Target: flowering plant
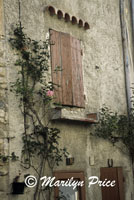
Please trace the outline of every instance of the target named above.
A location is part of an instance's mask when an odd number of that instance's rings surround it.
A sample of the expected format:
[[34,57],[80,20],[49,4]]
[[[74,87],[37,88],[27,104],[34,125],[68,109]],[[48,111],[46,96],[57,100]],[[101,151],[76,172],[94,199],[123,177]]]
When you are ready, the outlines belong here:
[[46,96],[51,97],[55,96],[54,95],[54,91],[50,90],[48,90],[46,94]]
[[[14,30],[14,34],[12,38],[9,39],[12,48],[16,50],[17,54],[20,57],[15,61],[15,66],[18,66],[18,77],[16,81],[12,86],[12,92],[13,90],[18,97],[19,95],[20,103],[19,107],[21,108],[24,119],[24,132],[22,136],[23,144],[21,161],[21,165],[26,169],[32,168],[37,174],[39,180],[44,175],[45,171],[49,167],[51,174],[55,165],[59,165],[63,158],[67,154],[66,148],[59,148],[60,129],[56,128],[50,126],[49,119],[47,114],[50,110],[54,94],[52,82],[46,82],[47,78],[49,65],[48,62],[50,57],[49,52],[49,47],[50,43],[49,40],[44,42],[32,40],[32,39],[27,37],[27,35],[23,32],[23,28],[20,23]],[[40,193],[47,192],[42,190],[39,184],[37,184],[35,190],[34,196],[33,200],[39,200]],[[50,191],[52,188],[46,188]]]

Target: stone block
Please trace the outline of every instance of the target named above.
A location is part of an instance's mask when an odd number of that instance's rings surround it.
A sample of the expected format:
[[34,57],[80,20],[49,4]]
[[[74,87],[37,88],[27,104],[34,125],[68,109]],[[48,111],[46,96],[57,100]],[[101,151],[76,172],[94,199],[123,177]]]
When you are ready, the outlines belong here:
[[[1,183],[0,186],[0,192],[3,191],[3,192],[6,191],[7,187],[7,178],[9,177],[5,176],[0,176]],[[2,200],[3,200],[3,199],[2,198]]]
[[0,83],[6,83],[6,79],[4,77],[0,77]]
[[0,143],[0,154],[3,154],[4,152],[4,143],[2,143],[4,142]]
[[0,118],[4,118],[5,116],[5,111],[2,109],[0,109]]
[[8,199],[7,192],[4,192],[0,191],[0,196],[2,200],[7,200]]
[[[0,62],[0,68],[2,68],[5,67],[5,63],[4,62]],[[0,52],[0,55],[2,55],[2,52]],[[0,57],[1,57],[1,56]]]
[[4,54],[4,52],[2,51],[0,51],[0,56],[1,58]]
[[0,153],[3,154],[4,144],[5,143],[0,143]]
[[3,139],[0,138],[0,145],[3,144]]
[[0,35],[3,35],[4,33],[4,26],[3,23],[4,25],[3,20],[3,14],[4,16],[3,11],[3,0],[0,0],[0,20],[1,18],[0,23]]
[[8,171],[3,169],[1,170],[0,168],[0,176],[4,176],[8,175]]
[[0,89],[6,89],[7,88],[7,84],[5,83],[1,83],[0,85]]
[[3,123],[5,123],[5,119],[4,118],[0,118],[0,122]]
[[3,140],[3,135],[1,134],[7,131],[7,127],[4,125],[6,124],[0,123],[0,140],[2,138]]
[[0,109],[5,107],[5,106],[4,102],[0,100]]
[[7,123],[8,119],[8,113],[6,111],[5,116],[5,123]]
[[0,77],[5,77],[6,73],[5,68],[0,68]]
[[3,161],[0,160],[0,167],[3,167],[4,165]]

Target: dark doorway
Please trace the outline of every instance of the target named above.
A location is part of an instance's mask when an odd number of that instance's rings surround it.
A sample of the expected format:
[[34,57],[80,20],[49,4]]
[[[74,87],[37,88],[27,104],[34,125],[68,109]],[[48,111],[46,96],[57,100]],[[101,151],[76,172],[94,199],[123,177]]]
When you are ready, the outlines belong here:
[[124,194],[123,183],[123,176],[122,167],[114,167],[110,168],[100,168],[100,178],[103,182],[106,179],[111,181],[115,180],[115,186],[113,187],[102,187],[102,200],[125,200]]

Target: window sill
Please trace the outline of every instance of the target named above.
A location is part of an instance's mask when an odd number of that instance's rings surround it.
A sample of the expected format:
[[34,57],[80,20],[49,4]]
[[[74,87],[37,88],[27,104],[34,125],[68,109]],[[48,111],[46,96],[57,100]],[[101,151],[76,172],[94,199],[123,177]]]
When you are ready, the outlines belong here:
[[80,111],[80,108],[79,111],[76,111],[68,110],[65,108],[54,108],[56,109],[52,109],[51,116],[52,117],[50,117],[52,121],[55,120],[62,121],[60,120],[65,120],[74,121],[88,123],[92,124],[93,123],[97,123],[98,121],[98,113],[91,113],[85,114]]

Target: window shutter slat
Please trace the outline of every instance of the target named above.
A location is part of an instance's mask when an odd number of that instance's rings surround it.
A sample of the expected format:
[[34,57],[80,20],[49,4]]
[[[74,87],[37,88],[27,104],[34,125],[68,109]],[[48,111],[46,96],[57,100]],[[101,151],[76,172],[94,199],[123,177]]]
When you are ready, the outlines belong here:
[[58,103],[62,103],[62,86],[61,88],[62,84],[61,73],[62,73],[61,70],[57,70],[57,67],[61,67],[61,57],[60,48],[61,50],[60,45],[60,33],[56,31],[52,30],[50,30],[51,40],[52,45],[51,46],[51,58],[52,74],[52,82],[57,85],[54,86],[55,88],[54,92],[55,96],[55,102]]
[[65,105],[71,105],[71,106],[73,105],[73,101],[72,86],[72,72],[71,55],[70,39],[70,35],[69,34],[61,33],[61,50],[62,66],[62,104]]
[[83,107],[85,106],[84,99],[84,94],[83,81],[82,64],[81,48],[80,41],[78,39],[71,37],[70,44],[71,42],[71,51],[72,57],[71,55],[72,65],[72,75],[73,87],[72,85],[73,93],[73,104],[74,106]]
[[123,179],[123,171],[121,167],[118,167],[117,169],[118,173],[118,177],[119,189],[120,198],[121,200],[125,200],[124,192]]

